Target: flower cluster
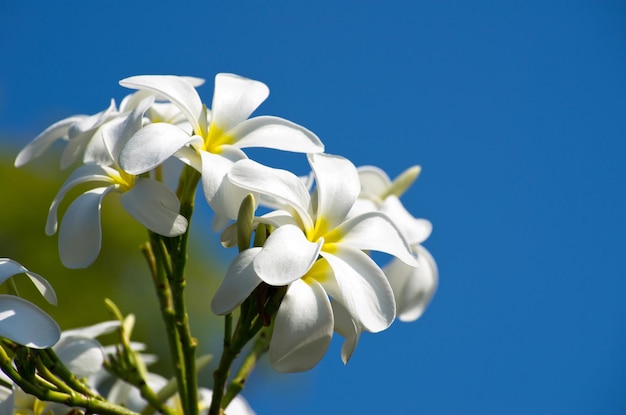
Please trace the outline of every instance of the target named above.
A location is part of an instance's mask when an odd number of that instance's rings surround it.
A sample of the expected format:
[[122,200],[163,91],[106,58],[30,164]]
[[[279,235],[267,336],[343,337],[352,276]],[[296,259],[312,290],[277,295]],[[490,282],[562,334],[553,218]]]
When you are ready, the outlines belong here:
[[[87,268],[97,257],[101,248],[100,210],[104,196],[112,192],[121,192],[120,201],[125,210],[150,232],[151,239],[144,251],[157,286],[166,325],[171,314],[175,316],[167,338],[182,361],[175,367],[181,409],[193,414],[209,394],[195,385],[194,347],[183,304],[185,249],[197,183],[213,213],[213,230],[221,233],[222,245],[239,249],[211,302],[212,312],[225,316],[225,349],[216,372],[210,414],[217,413],[235,399],[246,374],[237,377],[225,388],[231,363],[247,343],[255,341],[251,354],[268,353],[272,367],[281,372],[305,371],[315,366],[325,354],[334,332],[345,338],[341,355],[344,364],[350,359],[363,332],[377,333],[388,328],[397,317],[404,322],[418,319],[437,288],[438,271],[434,259],[422,245],[433,228],[427,220],[414,218],[398,199],[417,177],[420,167],[412,167],[393,181],[381,170],[372,166],[355,167],[347,158],[324,153],[322,141],[307,128],[275,116],[250,116],[269,95],[269,88],[261,82],[230,74],[217,74],[211,108],[203,103],[195,88],[205,82],[199,78],[160,75],[128,77],[119,84],[135,91],[98,114],[71,116],[48,127],[19,153],[14,164],[19,167],[42,155],[56,140],[67,142],[61,157],[61,169],[75,167],[51,203],[45,230],[50,236],[58,232],[59,259],[69,268]],[[243,150],[252,146],[306,154],[311,174],[306,178],[251,160]],[[163,164],[172,158],[183,162],[177,188],[171,190],[163,176]],[[58,225],[59,208],[69,191],[86,183],[91,186],[70,203]],[[384,267],[379,266],[372,250],[391,256]],[[49,347],[57,340],[37,343],[34,339],[27,346]],[[150,383],[165,387],[166,380],[150,375]],[[43,288],[45,281],[24,270]],[[233,312],[239,319],[233,331]]]

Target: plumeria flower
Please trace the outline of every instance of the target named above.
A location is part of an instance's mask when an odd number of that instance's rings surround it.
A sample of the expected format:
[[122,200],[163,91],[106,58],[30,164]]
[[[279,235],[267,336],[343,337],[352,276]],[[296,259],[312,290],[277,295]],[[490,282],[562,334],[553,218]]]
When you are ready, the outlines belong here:
[[392,181],[383,170],[373,166],[366,166],[358,168],[361,184],[361,192],[355,210],[361,212],[371,210],[377,210],[386,214],[397,226],[403,234],[416,255],[418,263],[416,268],[409,266],[394,258],[384,269],[393,290],[396,303],[398,320],[407,322],[414,321],[420,317],[430,302],[436,290],[438,283],[438,270],[433,257],[422,244],[430,235],[432,231],[432,225],[428,220],[415,218],[404,207],[399,198],[415,180],[421,171],[418,165],[408,169]]
[[92,138],[100,134],[100,127],[116,117],[119,113],[114,100],[111,100],[109,107],[102,111],[93,115],[74,115],[59,121],[53,124],[47,128],[19,152],[14,163],[16,167],[20,167],[25,164],[40,156],[56,142],[60,140],[66,141],[67,145],[61,157],[61,169],[65,169],[76,161],[80,156]]
[[[48,348],[55,344],[59,339],[61,331],[57,323],[45,312],[30,302],[16,296],[3,294],[0,297],[0,335],[17,343],[32,348]],[[41,276],[27,269],[16,261],[6,258],[0,258],[0,283],[4,282],[14,275],[21,274],[26,274],[46,300],[51,304],[56,305],[56,295],[51,285]]]
[[288,151],[307,153],[323,152],[323,146],[317,136],[307,129],[281,118],[270,116],[247,117],[269,96],[269,88],[261,82],[234,75],[221,73],[216,76],[212,108],[210,113],[201,101],[195,89],[184,77],[158,75],[129,77],[119,82],[122,86],[150,91],[167,98],[184,113],[193,130],[192,134],[175,125],[167,123],[154,123],[146,126],[137,132],[126,145],[120,156],[120,166],[129,173],[137,175],[154,169],[173,155],[201,172],[203,188],[206,199],[216,214],[214,227],[219,230],[229,219],[235,219],[241,202],[247,193],[224,179],[234,162],[247,158],[242,149],[249,147],[263,147]]
[[211,309],[218,314],[228,313],[236,307],[262,282],[275,286],[289,286],[277,313],[269,352],[270,362],[275,369],[286,372],[307,370],[314,366],[325,353],[333,333],[335,321],[329,296],[344,308],[358,330],[378,332],[387,328],[395,318],[395,305],[392,290],[383,272],[364,250],[373,250],[390,254],[411,265],[415,265],[415,260],[407,244],[394,224],[381,212],[368,212],[348,219],[348,215],[360,192],[359,179],[354,165],[344,158],[323,154],[312,154],[307,157],[314,173],[316,185],[315,198],[311,197],[303,181],[290,172],[270,168],[250,160],[237,161],[227,177],[237,185],[250,191],[265,194],[281,209],[256,219],[276,227],[262,247],[244,250],[235,258],[213,300]]
[[59,232],[59,252],[62,263],[69,268],[80,268],[89,266],[99,254],[101,243],[100,209],[103,198],[109,193],[114,191],[122,193],[120,200],[126,211],[148,229],[156,233],[170,237],[180,235],[187,230],[187,220],[179,212],[180,203],[174,192],[162,183],[148,178],[134,176],[123,171],[117,164],[119,153],[123,145],[129,137],[141,128],[143,114],[153,100],[148,97],[124,118],[120,118],[108,124],[103,133],[104,141],[111,165],[86,164],[75,170],[66,181],[57,194],[50,207],[45,233],[52,235],[58,230],[57,210],[66,193],[79,184],[88,183],[96,183],[96,187],[82,194],[73,201],[65,213]]
[[[103,161],[102,156],[104,148],[102,135],[104,125],[120,117],[125,117],[144,99],[154,94],[147,91],[140,91],[123,97],[118,110],[114,99],[105,110],[92,115],[74,115],[59,121],[48,127],[19,152],[14,163],[16,167],[20,167],[42,155],[55,143],[60,140],[68,142],[61,157],[60,168],[65,169],[82,157],[82,163],[98,163]],[[178,108],[170,103],[162,102],[154,102],[145,113],[148,122],[168,122],[174,124],[185,124],[185,120]],[[199,86],[205,83],[203,79],[191,77],[184,77],[192,86]]]

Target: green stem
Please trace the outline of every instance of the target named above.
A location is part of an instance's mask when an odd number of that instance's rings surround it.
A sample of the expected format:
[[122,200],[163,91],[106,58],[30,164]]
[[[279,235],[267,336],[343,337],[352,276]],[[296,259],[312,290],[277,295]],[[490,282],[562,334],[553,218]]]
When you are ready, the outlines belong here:
[[150,243],[145,245],[142,249],[143,253],[147,260],[152,273],[155,288],[160,306],[161,315],[166,328],[166,335],[168,342],[174,373],[177,380],[182,403],[184,409],[188,406],[185,380],[186,376],[184,364],[184,357],[176,326],[176,320],[173,302],[173,297],[165,265],[166,261],[164,257],[167,255],[159,236],[150,231]]
[[241,392],[249,376],[253,370],[261,356],[268,351],[271,336],[268,330],[262,330],[259,334],[253,346],[244,360],[238,372],[229,385],[222,401],[222,406],[227,407],[230,402]]
[[47,368],[61,379],[70,387],[74,390],[87,396],[90,396],[97,399],[103,399],[98,394],[93,391],[77,378],[63,363],[53,350],[54,349],[46,349],[41,351],[40,356],[44,364]]
[[189,229],[194,208],[194,200],[197,186],[201,177],[200,173],[186,165],[181,175],[177,192],[180,202],[180,212],[188,221],[187,231],[179,237],[171,239],[171,254],[172,273],[169,278],[172,294],[176,327],[184,358],[181,362],[185,368],[183,381],[186,388],[182,390],[180,394],[186,394],[185,398],[181,395],[181,401],[186,403],[185,410],[185,415],[198,415],[199,411],[198,404],[198,385],[197,372],[195,364],[196,359],[197,341],[192,335],[189,322],[184,292],[186,285],[185,270],[188,257],[188,245]]
[[137,415],[137,413],[120,406],[111,403],[78,393],[67,393],[55,391],[48,389],[41,384],[32,382],[26,379],[13,367],[11,359],[6,353],[4,349],[0,346],[0,367],[7,376],[25,392],[34,396],[39,400],[60,403],[70,407],[78,407],[83,408],[90,413],[97,413],[103,415]]

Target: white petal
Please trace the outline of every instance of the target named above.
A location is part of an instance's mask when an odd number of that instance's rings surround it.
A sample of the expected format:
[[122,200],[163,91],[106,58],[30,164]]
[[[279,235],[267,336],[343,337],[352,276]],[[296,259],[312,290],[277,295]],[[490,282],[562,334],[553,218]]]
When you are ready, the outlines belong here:
[[299,125],[278,117],[268,116],[261,116],[244,121],[225,133],[235,138],[235,145],[240,148],[253,147],[262,147],[294,152],[309,153],[323,152],[324,146],[320,140],[314,133]]
[[316,179],[318,203],[316,227],[318,227],[317,234],[323,234],[340,224],[346,217],[353,205],[360,191],[360,183],[356,169],[350,161],[342,157],[323,154],[309,154],[308,157]]
[[105,110],[91,116],[83,119],[73,124],[68,131],[69,141],[62,154],[61,161],[61,168],[65,169],[82,157],[84,163],[94,162],[105,165],[110,165],[112,162],[105,149],[102,137],[102,126],[119,115],[115,105],[115,101],[112,99],[109,107]]
[[188,224],[187,219],[179,214],[180,204],[176,194],[170,189],[162,183],[151,179],[143,178],[138,178],[132,188],[121,195],[120,201],[127,212],[148,229],[161,235],[171,237],[181,235],[186,231]]
[[416,265],[416,260],[412,252],[399,230],[391,221],[387,216],[379,212],[368,212],[352,218],[343,223],[337,228],[330,233],[326,235],[326,242],[340,242],[343,246],[347,245],[362,250],[372,250],[387,253],[400,259],[410,265]]
[[15,167],[20,167],[43,154],[53,143],[60,139],[67,139],[68,129],[74,123],[86,117],[83,115],[75,115],[77,116],[68,117],[53,124],[47,128],[21,150],[18,154],[14,163]]
[[[107,399],[110,402],[122,405],[132,411],[139,412],[146,407],[147,403],[141,396],[139,389],[121,380],[117,380],[110,389]],[[166,385],[168,384],[168,380],[161,376],[148,371],[146,380],[151,389],[158,391]]]
[[154,123],[144,127],[131,137],[122,150],[119,159],[119,164],[121,168],[130,174],[138,175],[151,170],[160,165],[184,146],[194,139],[178,127],[167,123]]
[[229,145],[226,152],[219,155],[203,151],[199,152],[202,158],[202,184],[204,193],[207,201],[216,214],[215,218],[220,220],[214,223],[214,230],[220,229],[224,225],[230,220],[236,218],[242,201],[250,192],[226,180],[225,176],[232,167],[234,163],[233,159],[237,159],[246,156],[241,151]]
[[115,185],[110,187],[93,189],[81,195],[70,205],[65,213],[59,232],[59,252],[61,261],[67,268],[84,268],[90,265],[98,256],[101,246],[101,236],[100,213],[102,199],[109,192],[115,189]]
[[[190,141],[191,146],[186,146],[182,147],[174,153],[174,156],[184,163],[192,167],[199,172],[202,172],[202,160],[201,156],[197,150],[193,147],[194,141]],[[197,135],[193,137],[198,137]]]
[[334,317],[334,331],[344,337],[344,341],[341,352],[341,357],[344,364],[346,364],[351,357],[358,343],[360,336],[360,331],[348,312],[341,304],[336,301],[331,301]]
[[274,231],[267,239],[262,250],[256,257],[254,261],[254,269],[259,277],[268,284],[276,286],[286,285],[296,280],[304,275],[316,261],[323,243],[323,239],[315,243],[309,241],[298,227],[291,225],[284,225]]
[[57,298],[54,290],[51,284],[44,278],[38,274],[30,271],[16,261],[6,258],[0,258],[0,284],[2,283],[12,276],[23,273],[27,275],[39,291],[50,304],[57,305]]
[[84,117],[71,125],[68,131],[68,136],[70,141],[74,140],[78,136],[88,132],[92,133],[104,123],[114,117],[118,114],[114,99],[111,99],[110,104],[108,108],[100,112],[87,117]]
[[89,326],[68,330],[63,331],[61,338],[71,337],[76,336],[91,338],[95,338],[102,335],[111,333],[119,328],[121,323],[116,320],[112,320],[99,323]]
[[261,82],[249,79],[232,74],[220,73],[215,78],[215,86],[212,107],[211,125],[215,125],[223,132],[227,131],[248,118],[253,111],[266,99],[269,94],[269,90],[267,86]]
[[407,242],[411,245],[419,244],[425,241],[430,235],[432,231],[432,224],[428,221],[424,219],[416,219],[408,212],[396,195],[389,195],[384,201],[381,207],[381,211],[387,215],[403,234]]
[[[225,409],[225,414],[230,415],[255,415],[255,413],[244,398],[240,395],[236,395],[228,405]],[[202,414],[206,414],[206,409],[210,406],[211,400],[212,402],[213,391],[205,388],[198,388],[199,398],[199,407]]]
[[255,219],[260,223],[268,224],[277,228],[281,226],[289,224],[295,226],[299,226],[298,223],[290,212],[282,210],[275,210]]
[[93,339],[79,336],[65,336],[54,346],[54,351],[69,370],[80,378],[91,376],[100,370],[104,361],[104,353],[99,342]]
[[133,76],[120,81],[120,85],[126,87],[135,89],[148,90],[165,97],[177,106],[184,113],[191,124],[195,133],[202,136],[206,133],[206,118],[203,111],[203,105],[198,94],[193,85],[186,79],[182,77],[167,75],[147,75],[143,76]]
[[247,159],[236,162],[230,170],[228,176],[228,180],[240,187],[269,196],[273,199],[282,204],[283,209],[293,208],[303,223],[304,230],[312,228],[312,220],[308,212],[310,203],[310,196],[308,191],[300,179],[292,173],[285,170],[271,168],[251,160]]
[[279,372],[299,372],[309,370],[319,362],[326,352],[331,340],[334,323],[331,305],[326,293],[319,283],[310,279],[308,284],[301,280],[296,280],[289,287],[276,315],[273,334],[270,344],[269,355],[271,366]]
[[336,283],[339,289],[339,293],[330,293],[334,300],[340,302],[347,310],[358,327],[362,327],[371,332],[378,332],[388,328],[395,318],[395,303],[392,290],[387,279],[381,270],[368,255],[356,249],[345,246],[336,247],[333,254],[324,251],[320,253],[328,262],[333,270]]
[[97,182],[111,184],[114,182],[111,176],[119,176],[118,172],[108,167],[90,164],[81,166],[72,173],[64,183],[58,192],[50,206],[46,224],[46,235],[53,235],[57,230],[57,212],[60,204],[67,192],[77,185],[89,182]]
[[421,246],[416,246],[415,249],[418,256],[418,267],[411,267],[397,260],[392,261],[384,270],[392,288],[396,299],[398,319],[405,322],[409,322],[417,320],[422,314],[430,302],[436,290],[438,283],[438,272],[436,264],[432,256],[426,249]]
[[82,160],[84,164],[97,164],[110,166],[114,164],[114,160],[107,148],[105,144],[104,133],[108,126],[123,123],[124,118],[116,118],[103,125],[93,133],[90,132],[91,136],[84,140],[79,140],[77,139],[71,140],[65,150],[64,155],[67,157],[70,152],[70,148],[73,148],[71,159],[77,159],[81,152],[83,155]]
[[128,140],[141,129],[144,115],[146,111],[154,101],[154,96],[149,96],[141,101],[126,117],[121,117],[119,122],[115,123],[111,122],[107,123],[102,129],[103,140],[107,151],[110,157],[117,163],[121,152]]
[[211,308],[214,313],[218,315],[223,315],[231,312],[243,302],[262,281],[257,275],[254,270],[252,264],[255,257],[261,250],[261,248],[252,248],[243,251],[234,258],[229,267],[224,278],[211,303]]
[[[9,415],[15,413],[15,398],[16,392],[13,387],[7,388],[9,387],[0,386],[0,414],[4,414]],[[13,382],[2,372],[0,375],[4,381],[10,385]]]
[[0,336],[5,337],[22,345],[34,348],[46,348],[55,344],[59,339],[61,331],[57,323],[47,314],[42,310],[33,304],[18,297],[10,295],[0,295]]
[[391,181],[388,175],[380,168],[373,166],[362,166],[357,168],[361,186],[361,192],[360,197],[380,202],[381,198],[391,185]]

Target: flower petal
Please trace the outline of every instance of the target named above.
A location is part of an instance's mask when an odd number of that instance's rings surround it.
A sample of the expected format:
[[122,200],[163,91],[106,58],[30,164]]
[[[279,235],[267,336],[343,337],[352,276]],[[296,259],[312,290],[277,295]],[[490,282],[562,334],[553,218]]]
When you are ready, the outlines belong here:
[[324,146],[320,140],[314,133],[299,125],[284,119],[278,117],[268,116],[259,116],[242,122],[227,132],[227,135],[235,138],[234,145],[241,148],[252,147],[261,147],[303,153],[314,153],[323,152]]
[[57,298],[54,290],[51,284],[44,278],[38,274],[30,271],[14,260],[7,258],[0,258],[0,284],[2,283],[14,275],[23,273],[27,275],[38,290],[50,304],[57,305]]
[[68,129],[72,124],[85,118],[85,115],[77,115],[66,118],[55,123],[48,127],[22,149],[18,154],[14,163],[15,167],[20,167],[32,160],[40,156],[55,142],[60,139],[67,139]]
[[339,243],[343,246],[351,246],[360,250],[372,250],[387,253],[400,259],[410,265],[415,266],[416,260],[409,246],[398,229],[387,216],[379,212],[368,212],[354,217],[346,221],[325,236],[327,243],[335,242]]
[[187,230],[188,222],[186,218],[179,214],[180,204],[176,194],[163,183],[147,178],[138,178],[132,188],[120,196],[120,201],[127,212],[148,229],[163,236],[171,237],[181,235]]
[[230,170],[228,174],[228,180],[240,187],[268,196],[273,199],[282,204],[282,209],[292,209],[296,212],[303,224],[304,229],[308,229],[312,228],[312,220],[309,214],[310,196],[308,191],[300,179],[292,173],[285,170],[271,168],[249,159],[245,159],[237,162]]
[[[382,271],[368,255],[357,249],[345,246],[336,246],[332,254],[323,250],[321,254],[332,267],[339,293],[329,291],[334,300],[340,302],[346,309],[358,327],[362,327],[371,332],[378,332],[388,328],[395,318],[395,303],[392,290],[386,277]],[[324,284],[325,289],[329,290],[333,286]]]
[[247,119],[254,110],[266,99],[269,94],[269,90],[267,86],[261,82],[232,74],[224,73],[216,74],[215,81],[215,86],[212,104],[211,126],[215,125],[222,132],[228,131],[236,125]]
[[37,348],[46,348],[55,344],[60,338],[61,331],[57,323],[45,312],[33,304],[18,297],[4,294],[0,296],[0,336],[5,337],[15,342],[28,347]]
[[261,250],[261,248],[252,248],[243,251],[234,258],[229,267],[224,278],[211,303],[211,308],[214,313],[218,315],[223,315],[231,312],[243,302],[254,290],[262,281],[257,275],[252,266],[254,258]]
[[391,180],[385,171],[375,166],[359,166],[357,169],[361,185],[361,192],[359,197],[379,202],[381,201],[381,197],[391,185]]
[[236,219],[242,201],[250,192],[226,180],[226,176],[234,164],[234,160],[247,157],[240,150],[229,145],[225,154],[215,154],[203,151],[199,152],[202,158],[202,184],[205,197],[207,201],[215,213],[213,228],[215,230],[221,229],[229,220]]
[[409,266],[397,260],[392,261],[383,269],[391,285],[396,301],[398,319],[404,322],[409,322],[417,320],[422,314],[430,302],[436,290],[438,283],[438,272],[436,264],[430,253],[423,246],[419,245],[414,248],[418,256],[418,267],[413,267]]
[[360,336],[360,332],[345,307],[336,301],[331,301],[334,317],[334,330],[340,335],[344,337],[344,342],[341,351],[341,357],[344,364],[346,364],[352,355],[358,343]]
[[309,154],[308,158],[314,173],[316,181],[318,202],[316,226],[316,234],[320,235],[327,232],[343,222],[356,200],[360,191],[360,183],[356,168],[350,161],[342,157],[325,154]]
[[259,277],[268,284],[276,286],[284,286],[302,277],[313,265],[317,259],[323,244],[323,238],[316,243],[309,241],[298,227],[287,224],[275,230],[267,239],[261,251],[254,260],[254,269]]
[[326,293],[320,284],[310,278],[306,283],[301,280],[294,281],[289,287],[276,315],[273,334],[270,344],[269,353],[270,362],[273,368],[280,372],[299,372],[308,370],[315,366],[324,355],[331,341],[334,323],[331,305]]
[[118,172],[108,167],[90,164],[81,166],[74,171],[66,180],[58,192],[50,206],[46,224],[46,229],[45,231],[47,235],[53,235],[57,230],[58,221],[57,214],[58,208],[65,195],[74,187],[80,184],[90,182],[99,182],[107,184],[115,183],[112,177],[119,176]]
[[59,252],[61,261],[67,268],[85,268],[95,261],[100,251],[101,243],[100,209],[103,197],[109,192],[115,189],[115,185],[93,189],[83,194],[73,201],[65,213],[59,232]]
[[144,114],[154,101],[154,96],[149,96],[138,103],[136,107],[125,117],[121,117],[118,122],[110,122],[103,126],[102,131],[103,141],[110,158],[117,163],[121,152],[125,145],[131,137],[141,129],[143,121]]
[[1,379],[10,387],[0,386],[0,414],[15,414],[15,398],[16,392],[12,386],[10,386],[12,382],[11,379],[2,372],[1,375]]
[[177,126],[165,123],[154,123],[144,127],[131,137],[122,150],[119,157],[119,164],[122,169],[130,174],[137,175],[147,172],[162,164],[166,160],[177,152],[182,147],[194,140],[194,136],[190,136]]
[[403,234],[407,242],[411,245],[419,244],[425,241],[430,235],[432,231],[432,224],[427,220],[414,218],[395,195],[389,195],[384,201],[380,209],[383,213],[387,215],[391,220]]
[[69,370],[74,374],[80,378],[84,378],[92,375],[102,369],[102,365],[104,361],[104,353],[99,342],[90,338],[79,336],[63,336],[59,342],[54,347],[54,351]]
[[84,337],[93,339],[102,335],[111,333],[120,327],[120,321],[116,320],[112,320],[99,323],[89,326],[72,329],[63,331],[61,338],[76,336]]
[[190,83],[187,78],[169,75],[144,75],[142,76],[135,76],[124,79],[119,82],[122,86],[133,89],[148,90],[158,94],[157,98],[164,97],[179,107],[193,127],[194,133],[202,136],[207,132],[206,117],[203,110],[203,105],[193,83]]

